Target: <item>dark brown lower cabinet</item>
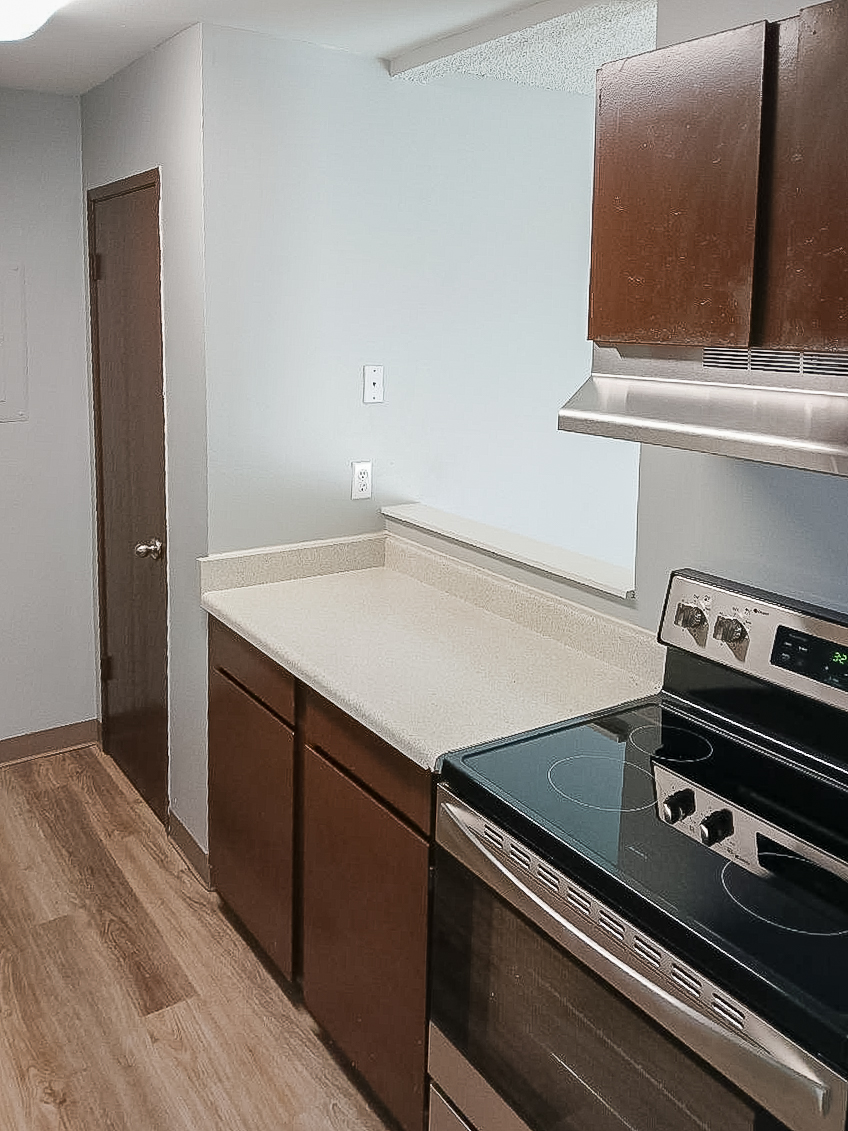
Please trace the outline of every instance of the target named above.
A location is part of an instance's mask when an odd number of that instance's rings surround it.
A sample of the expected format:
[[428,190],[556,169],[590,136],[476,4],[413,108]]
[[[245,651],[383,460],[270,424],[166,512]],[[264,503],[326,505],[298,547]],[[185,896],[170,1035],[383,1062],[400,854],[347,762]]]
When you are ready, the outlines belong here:
[[427,927],[429,856],[427,839],[400,819],[348,775],[307,745],[304,752],[303,807],[303,997],[309,1010],[406,1131],[421,1131],[424,1119]]
[[209,724],[209,822],[210,866],[213,885],[287,979],[301,980],[305,1006],[405,1131],[423,1131],[425,1107],[429,872],[429,838],[432,826],[432,775],[337,707],[328,702],[234,632],[212,619],[210,625]]
[[209,842],[211,878],[215,888],[286,977],[293,977],[294,793],[294,731],[244,689],[213,667],[210,672],[209,695]]

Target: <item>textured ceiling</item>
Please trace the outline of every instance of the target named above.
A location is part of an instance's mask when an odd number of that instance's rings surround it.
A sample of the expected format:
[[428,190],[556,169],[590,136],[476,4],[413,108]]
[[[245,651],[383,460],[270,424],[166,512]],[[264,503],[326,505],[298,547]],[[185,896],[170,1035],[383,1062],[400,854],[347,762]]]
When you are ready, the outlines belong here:
[[596,69],[605,62],[650,50],[656,46],[656,0],[621,0],[613,4],[608,3],[580,9],[399,73],[398,77],[421,82],[452,74],[467,74],[511,81],[526,85],[590,95],[594,93]]

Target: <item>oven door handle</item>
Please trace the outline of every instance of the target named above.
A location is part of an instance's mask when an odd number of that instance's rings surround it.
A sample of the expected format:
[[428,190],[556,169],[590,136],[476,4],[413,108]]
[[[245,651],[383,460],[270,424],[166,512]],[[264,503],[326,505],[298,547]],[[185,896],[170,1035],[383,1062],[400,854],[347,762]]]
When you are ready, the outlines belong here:
[[531,888],[475,834],[473,824],[478,815],[453,801],[442,800],[438,809],[437,841],[479,878],[578,959],[768,1111],[797,1131],[844,1131],[848,1097],[847,1082],[776,1031],[771,1030],[768,1049],[728,1031],[633,968],[562,915]]

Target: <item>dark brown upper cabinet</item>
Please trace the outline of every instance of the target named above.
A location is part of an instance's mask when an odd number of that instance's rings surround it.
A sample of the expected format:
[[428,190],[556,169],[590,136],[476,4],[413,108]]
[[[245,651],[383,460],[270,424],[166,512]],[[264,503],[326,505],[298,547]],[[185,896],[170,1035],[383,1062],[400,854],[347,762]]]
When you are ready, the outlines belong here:
[[761,23],[604,65],[598,72],[589,336],[598,341],[707,345],[748,343],[751,323],[766,27]]
[[773,134],[772,165],[765,170],[762,201],[764,236],[761,321],[754,343],[775,348],[820,351],[848,350],[848,2],[838,0],[803,10],[799,16],[777,24],[775,50],[777,62],[772,97],[773,118],[767,123]]
[[777,24],[755,24],[603,66],[598,74],[589,335],[595,341],[693,346],[746,346],[827,351],[848,349],[848,58],[848,0],[832,0]]

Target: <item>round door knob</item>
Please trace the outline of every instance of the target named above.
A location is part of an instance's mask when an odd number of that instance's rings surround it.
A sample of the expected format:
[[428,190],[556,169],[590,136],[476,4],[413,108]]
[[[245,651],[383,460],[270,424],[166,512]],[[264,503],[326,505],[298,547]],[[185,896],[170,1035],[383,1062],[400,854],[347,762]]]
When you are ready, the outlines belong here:
[[727,809],[722,809],[709,814],[702,820],[699,830],[702,843],[708,847],[718,843],[731,835],[734,830],[733,813]]
[[147,543],[140,543],[135,546],[135,554],[140,557],[150,557],[156,560],[162,559],[164,548],[163,542],[157,538],[153,538]]
[[694,791],[688,788],[678,791],[666,798],[662,806],[662,815],[666,823],[673,824],[694,813],[696,807]]

